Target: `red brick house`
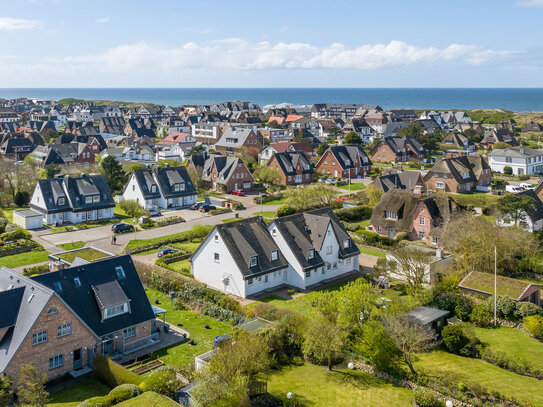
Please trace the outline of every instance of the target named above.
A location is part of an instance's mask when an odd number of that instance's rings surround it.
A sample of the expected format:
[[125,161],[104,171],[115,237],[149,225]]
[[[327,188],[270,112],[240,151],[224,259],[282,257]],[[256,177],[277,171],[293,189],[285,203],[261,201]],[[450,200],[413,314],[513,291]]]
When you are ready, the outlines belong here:
[[275,153],[268,163],[269,167],[277,169],[279,172],[279,178],[278,183],[282,185],[294,185],[307,184],[313,182],[313,175],[314,171],[309,161],[303,152],[284,152],[280,153]]
[[159,335],[155,321],[155,315],[130,256],[120,256],[40,275],[32,278],[25,277],[5,267],[0,268],[0,298],[3,308],[3,314],[0,318],[0,374],[10,375],[16,383],[21,365],[33,362],[39,374],[45,373],[49,380],[69,374],[75,377],[92,371],[92,359],[97,355],[117,355],[121,358],[158,342]]
[[371,159],[375,162],[404,162],[414,160],[420,161],[424,159],[425,155],[425,150],[414,137],[408,136],[403,138],[398,136],[389,136],[382,139],[376,144],[370,152]]
[[371,169],[372,163],[363,149],[360,145],[339,145],[334,146],[330,146],[318,161],[315,167],[317,172],[334,177],[345,178],[355,178],[359,176],[367,176]]
[[[244,163],[240,158],[229,156],[215,155],[211,155],[204,163],[202,175],[202,179],[207,182],[210,189],[221,191],[229,193],[236,189],[251,190],[254,182],[254,178]],[[195,168],[199,168],[197,165]]]
[[491,183],[492,175],[490,167],[486,160],[482,157],[478,156],[459,156],[455,157],[440,158],[424,177],[424,181],[429,191],[463,193],[478,190],[486,191]]

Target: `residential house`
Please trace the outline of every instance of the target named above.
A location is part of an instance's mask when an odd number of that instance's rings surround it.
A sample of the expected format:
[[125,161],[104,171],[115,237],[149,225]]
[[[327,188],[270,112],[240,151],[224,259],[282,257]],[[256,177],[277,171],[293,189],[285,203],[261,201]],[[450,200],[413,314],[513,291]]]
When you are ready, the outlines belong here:
[[495,172],[504,173],[506,167],[510,167],[512,170],[512,174],[516,175],[539,174],[543,172],[543,150],[538,150],[526,147],[512,147],[504,149],[494,149],[488,154],[489,158],[490,169]]
[[218,142],[214,144],[215,151],[225,154],[241,154],[244,148],[250,154],[258,154],[263,146],[263,142],[252,129],[244,128],[229,127],[224,132]]
[[358,248],[334,213],[330,208],[324,208],[274,219],[268,227],[269,232],[286,259],[288,266],[285,283],[289,286],[304,290],[316,285],[324,283],[353,273],[358,273],[359,267],[358,257],[360,253]]
[[75,377],[92,371],[94,356],[107,354],[113,358],[123,358],[136,351],[159,342],[154,312],[130,256],[119,256],[29,278],[5,267],[0,268],[0,295],[4,316],[0,322],[0,374],[10,375],[16,383],[22,365],[33,363],[39,375],[44,374],[51,380],[70,374]]
[[157,127],[157,135],[162,136],[163,134],[178,133],[190,133],[190,127],[188,123],[177,115],[172,115],[168,116],[160,121]]
[[208,187],[212,189],[229,193],[236,189],[251,190],[254,182],[254,178],[244,163],[240,158],[230,156],[212,155],[205,161],[202,173],[202,179],[208,183]]
[[145,119],[140,117],[138,118],[133,118],[126,120],[124,129],[124,133],[135,138],[147,137],[151,139],[155,139],[155,135],[156,125],[152,119]]
[[314,137],[318,138],[322,136],[321,131],[322,126],[321,123],[313,118],[302,117],[298,119],[294,120],[289,123],[289,132],[293,137],[297,135],[301,132],[308,132]]
[[393,279],[406,282],[405,270],[403,270],[404,264],[402,264],[403,259],[396,254],[398,250],[404,251],[405,250],[420,252],[420,256],[414,256],[411,266],[415,266],[425,271],[421,281],[425,284],[430,284],[436,281],[440,274],[447,272],[449,267],[452,265],[454,258],[453,254],[444,253],[443,250],[431,248],[411,244],[401,248],[387,252],[386,257],[387,261],[396,263],[396,269],[387,276]]
[[365,121],[369,124],[376,133],[383,134],[386,130],[387,126],[390,121],[388,113],[380,111],[374,111],[376,112],[369,113],[364,116]]
[[171,159],[176,161],[183,162],[188,156],[191,150],[198,143],[194,142],[183,142],[169,146],[161,148],[156,151],[155,159],[157,162],[163,160],[169,160]]
[[181,143],[195,143],[197,142],[196,138],[189,133],[173,132],[166,136],[163,140],[158,141],[154,144],[158,147],[163,147],[172,146]]
[[309,161],[303,152],[284,152],[280,153],[275,153],[269,161],[267,165],[272,168],[275,168],[279,173],[278,185],[298,185],[311,183],[313,180],[313,175],[314,171]]
[[448,148],[464,150],[475,150],[475,146],[465,135],[457,131],[453,131],[448,133],[443,140],[442,143]]
[[366,140],[374,131],[372,127],[363,119],[352,119],[345,122],[345,124],[342,129],[345,134],[346,134],[352,131],[359,135],[362,140]]
[[10,159],[17,161],[21,161],[37,147],[30,138],[22,136],[14,135],[10,135],[0,145],[0,152],[1,156]]
[[501,142],[508,144],[510,146],[517,146],[520,144],[517,138],[512,135],[507,128],[496,129],[488,130],[484,131],[484,135],[482,140],[481,140],[480,144],[486,148],[492,146],[496,143]]
[[461,193],[473,191],[477,190],[482,191],[488,191],[491,183],[492,175],[490,167],[484,158],[480,156],[460,156],[456,157],[439,158],[435,164],[424,177],[424,181],[429,191]]
[[100,119],[99,126],[99,133],[106,137],[110,137],[124,135],[124,128],[126,124],[125,119],[119,116],[107,116]]
[[285,117],[277,116],[270,116],[268,120],[268,125],[271,125],[273,122],[277,125],[275,126],[280,126],[282,127],[287,125]]
[[382,175],[375,178],[371,185],[373,185],[385,193],[392,189],[401,189],[410,191],[417,195],[423,194],[426,190],[422,175],[420,171],[412,170],[399,170],[385,169]]
[[90,176],[74,177],[66,176],[60,177],[55,178],[39,180],[31,197],[30,204],[31,208],[43,214],[44,224],[51,225],[70,223],[74,224],[92,220],[107,219],[114,217],[113,210],[115,205],[108,185],[104,176]]
[[244,298],[262,293],[265,290],[270,290],[288,284],[288,278],[287,273],[289,265],[278,245],[267,229],[266,224],[261,217],[253,217],[235,222],[216,225],[191,257],[191,271],[194,278],[215,289]]
[[145,169],[138,169],[133,171],[123,192],[123,200],[135,200],[146,209],[163,208],[163,209],[172,208],[187,207],[197,202],[197,192],[187,171],[186,167],[167,167],[163,168]]
[[355,104],[314,104],[311,109],[311,118],[337,118],[348,119],[353,117],[356,113],[359,108],[370,110],[383,110],[377,105]]
[[354,178],[368,175],[371,169],[372,163],[360,145],[337,145],[329,147],[316,164],[315,168],[320,173],[341,178]]
[[271,143],[274,143],[282,141],[291,141],[293,137],[289,136],[289,130],[281,128],[277,129],[267,127],[265,128],[257,128],[257,134],[263,141],[267,141]]
[[409,191],[393,188],[383,195],[373,211],[368,229],[377,233],[382,236],[386,236],[393,239],[400,233],[407,233],[409,240],[420,240],[432,245],[443,246],[440,234],[442,226],[449,221],[458,212],[458,208],[452,199],[445,195],[433,195],[427,196],[415,195]]
[[510,278],[499,275],[495,277],[493,274],[476,271],[470,271],[458,285],[461,290],[466,293],[478,296],[482,296],[488,298],[494,295],[494,287],[497,286],[497,295],[509,298],[517,302],[529,302],[541,306],[541,302],[540,285],[514,278]]
[[[68,166],[82,166],[87,168],[91,165],[95,163],[95,157],[96,155],[89,145],[84,143],[72,142],[74,143],[60,144],[50,144],[47,146],[39,146],[31,153],[38,161],[43,169],[50,164]],[[59,157],[61,161],[59,163]]]
[[378,142],[372,149],[370,152],[370,156],[373,161],[384,162],[405,162],[414,160],[421,161],[424,159],[426,151],[418,141],[412,136],[401,137],[397,136],[392,136],[390,137],[385,137]]
[[[430,118],[428,119],[417,119],[416,121],[422,125],[425,133],[432,133],[436,130],[438,130],[446,127],[446,124],[441,120],[437,121],[436,118]],[[441,116],[438,117],[441,118]]]
[[418,118],[418,117],[413,109],[406,109],[402,108],[400,109],[394,109],[390,110],[390,113],[393,119],[402,122],[412,122]]
[[524,211],[517,223],[510,217],[501,215],[497,218],[497,224],[501,226],[518,226],[530,232],[535,232],[543,229],[543,203],[535,190],[527,190],[516,194],[522,196],[528,196],[533,199],[534,206],[532,210]]
[[0,107],[0,122],[5,123],[12,122],[12,123],[17,121],[19,117],[18,113],[13,109],[9,107]]
[[259,153],[258,157],[260,165],[266,165],[275,153],[292,152],[303,152],[308,159],[310,159],[316,156],[316,154],[311,144],[307,142],[300,142],[282,141],[280,142],[274,143],[267,146]]
[[531,120],[528,124],[521,129],[521,132],[543,132],[543,126],[540,124],[536,122],[532,121]]

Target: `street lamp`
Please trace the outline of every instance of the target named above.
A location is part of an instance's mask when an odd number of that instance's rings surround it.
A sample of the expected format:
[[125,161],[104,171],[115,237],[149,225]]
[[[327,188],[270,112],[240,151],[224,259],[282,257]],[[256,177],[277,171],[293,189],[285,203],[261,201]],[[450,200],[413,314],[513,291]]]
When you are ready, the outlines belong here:
[[137,238],[137,233],[136,235],[137,229],[137,219],[138,218],[134,217],[134,240],[138,239]]
[[262,216],[263,208],[263,199],[262,194],[260,191],[259,193],[261,208],[261,214]]

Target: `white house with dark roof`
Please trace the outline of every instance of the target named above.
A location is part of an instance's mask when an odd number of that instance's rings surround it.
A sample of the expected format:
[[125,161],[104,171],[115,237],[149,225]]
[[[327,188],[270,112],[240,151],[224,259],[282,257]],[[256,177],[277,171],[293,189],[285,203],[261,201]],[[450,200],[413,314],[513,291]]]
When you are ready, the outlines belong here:
[[495,149],[489,153],[489,164],[492,171],[495,172],[504,173],[505,167],[511,167],[513,175],[539,174],[543,172],[543,150],[539,150],[526,147],[511,147],[506,149]]
[[196,203],[197,197],[197,192],[185,167],[165,167],[167,168],[143,169],[138,169],[133,172],[124,190],[123,195],[124,200],[135,200],[146,209],[152,209],[158,207],[165,209],[170,208],[186,207]]
[[115,204],[105,177],[101,176],[88,176],[76,177],[64,176],[59,178],[39,180],[32,195],[30,202],[30,208],[42,213],[45,224],[51,225],[69,223],[79,223],[87,221],[113,218]]

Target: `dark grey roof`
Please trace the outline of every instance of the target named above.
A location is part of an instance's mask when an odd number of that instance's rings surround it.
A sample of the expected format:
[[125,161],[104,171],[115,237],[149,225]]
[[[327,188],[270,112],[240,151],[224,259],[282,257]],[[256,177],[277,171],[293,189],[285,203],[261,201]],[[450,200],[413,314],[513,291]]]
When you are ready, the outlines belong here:
[[[149,169],[137,169],[133,171],[133,175],[140,188],[145,199],[157,199],[161,197],[159,188],[160,188],[153,177],[153,172]],[[155,192],[152,192],[152,188],[153,184],[155,187]]]
[[[219,225],[215,227],[236,263],[244,278],[248,278],[259,275],[268,273],[288,267],[288,263],[268,231],[265,223],[261,217],[253,217],[235,222]],[[250,267],[250,261],[252,256],[258,256],[258,262],[256,266]],[[271,254],[273,250],[278,250],[278,260],[271,261]]]
[[364,150],[360,145],[336,145],[334,146],[330,146],[329,149],[335,157],[337,161],[339,166],[343,169],[355,168],[355,162],[357,155],[359,158],[360,166],[371,166],[372,162],[371,161]]
[[386,137],[395,136],[401,128],[410,126],[409,125],[409,123],[403,122],[392,122],[388,123],[384,132],[383,131],[383,136]]
[[[181,197],[186,196],[195,195],[196,191],[185,166],[176,167],[155,168],[154,171],[156,179],[157,180],[165,198]],[[177,184],[184,185],[184,190],[174,191],[174,185]]]
[[22,298],[25,291],[24,287],[18,287],[8,290],[4,291],[0,291],[0,304],[2,304],[2,311],[0,314],[0,329],[9,328],[15,326],[16,321],[19,313]]
[[399,174],[395,173],[393,174],[389,174],[380,176],[376,178],[371,184],[380,189],[385,193],[392,189],[406,189],[405,185],[401,181]]
[[[323,208],[275,219],[272,225],[277,228],[300,263],[304,269],[312,269],[324,265],[324,262],[318,253],[322,248],[323,243],[326,236],[326,232],[330,224],[339,244],[339,258],[351,257],[360,253],[357,246],[352,240],[337,217],[330,208]],[[308,259],[308,253],[310,249],[315,249],[315,255],[313,259]],[[343,241],[348,238],[350,242],[348,249],[343,247]]]
[[236,165],[241,165],[246,168],[247,173],[251,174],[250,173],[245,164],[241,159],[237,157],[231,156],[212,155],[205,162],[202,174],[202,178],[206,181],[211,181],[211,172],[214,166],[220,176],[214,181],[220,184],[226,184],[234,172],[233,170],[238,166]]
[[314,172],[313,168],[303,152],[284,152],[282,153],[275,153],[274,156],[282,171],[286,175],[296,175],[297,171],[296,169],[299,164],[301,167],[301,174],[309,174]]
[[[87,264],[37,276],[32,279],[54,290],[54,282],[60,282],[62,290],[56,293],[96,335],[101,336],[154,319],[155,316],[135,267],[130,256],[126,255],[106,259]],[[130,303],[130,312],[102,320],[102,314],[93,287],[101,287],[100,292],[104,294],[103,300],[109,304],[122,296],[118,290],[106,283],[113,283],[118,285]],[[122,268],[126,277],[119,279],[115,269],[118,265]],[[77,287],[74,282],[75,277],[79,278],[81,286]]]
[[103,309],[125,303],[129,302],[128,298],[122,289],[117,280],[113,280],[101,284],[95,285],[90,286],[94,292],[95,296],[100,308]]
[[428,325],[439,319],[448,315],[449,311],[439,309],[425,306],[421,306],[413,310],[408,313],[408,317],[415,320],[423,325]]
[[533,222],[535,222],[541,219],[543,219],[543,203],[537,194],[534,190],[527,190],[522,192],[521,192],[517,195],[523,195],[530,196],[534,201],[534,208],[533,210],[528,212],[527,214]]
[[2,145],[2,149],[4,152],[4,154],[13,154],[17,152],[30,152],[34,150],[35,146],[28,138],[24,137],[13,137],[6,140],[6,142]]

